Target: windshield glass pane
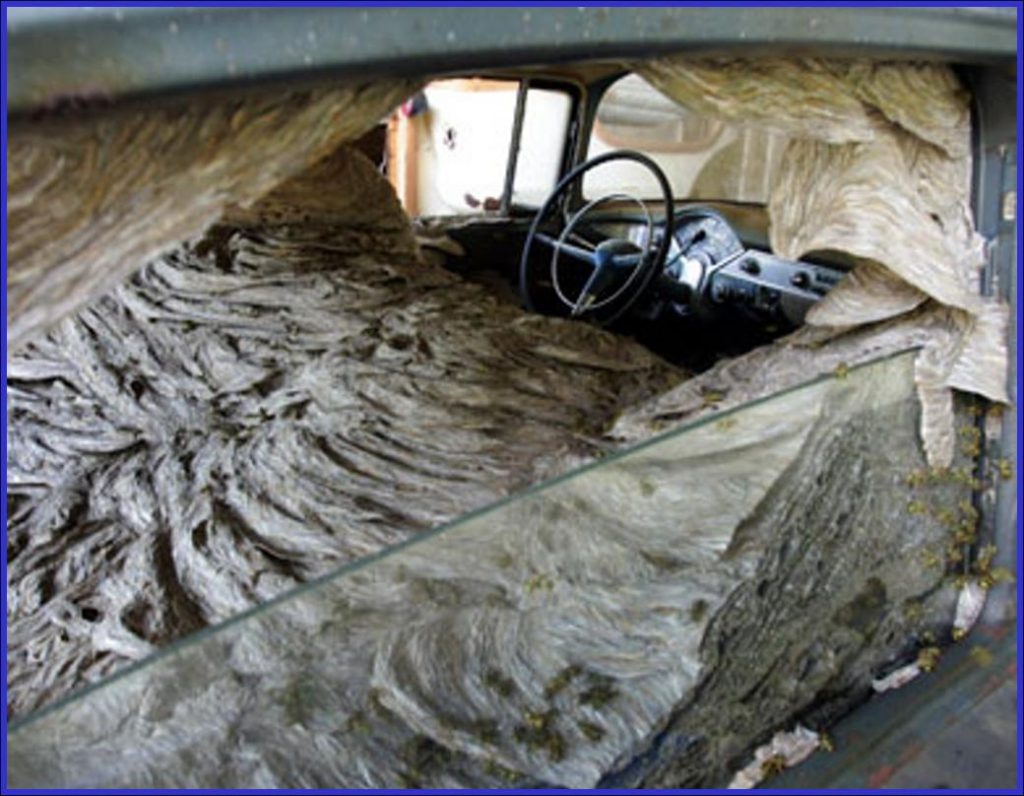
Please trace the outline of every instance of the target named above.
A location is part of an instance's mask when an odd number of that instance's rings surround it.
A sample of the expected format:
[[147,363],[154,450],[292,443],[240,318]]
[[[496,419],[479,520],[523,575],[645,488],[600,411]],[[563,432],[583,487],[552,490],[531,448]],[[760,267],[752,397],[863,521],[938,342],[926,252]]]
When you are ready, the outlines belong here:
[[780,534],[793,539],[820,530],[807,519],[824,501],[808,484],[825,473],[835,489],[849,491],[850,473],[867,496],[851,514],[829,520],[845,534],[891,520],[885,532],[898,538],[907,519],[905,474],[922,466],[912,354],[905,352],[682,427],[631,450],[605,459],[354,565],[190,638],[114,678],[15,725],[7,738],[11,786],[144,787],[284,787],[505,786],[527,783],[589,788],[644,747],[700,679],[709,621],[726,608]]
[[[637,150],[651,157],[667,175],[675,198],[736,201],[762,204],[766,202],[773,177],[786,141],[784,136],[753,127],[738,127],[702,116],[668,99],[637,74],[630,74],[620,79],[608,89],[600,101],[589,144],[588,158],[617,149]],[[584,179],[583,194],[589,199],[616,192],[625,192],[642,199],[656,199],[662,197],[657,183],[649,171],[635,163],[620,161],[590,171]]]

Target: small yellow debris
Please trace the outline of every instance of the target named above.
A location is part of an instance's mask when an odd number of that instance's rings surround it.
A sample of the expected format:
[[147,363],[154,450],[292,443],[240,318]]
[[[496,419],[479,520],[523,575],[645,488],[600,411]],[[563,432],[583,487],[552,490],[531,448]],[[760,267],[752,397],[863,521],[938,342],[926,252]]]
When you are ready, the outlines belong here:
[[958,507],[960,511],[965,517],[976,520],[979,516],[979,512],[969,500],[963,500],[959,502]]
[[485,766],[486,773],[496,778],[509,782],[513,782],[521,777],[520,773],[512,769],[506,767],[492,758],[486,761]]
[[768,778],[777,775],[786,769],[787,765],[787,761],[785,756],[781,754],[775,754],[762,761],[761,766],[761,771],[763,778]]
[[509,698],[513,696],[517,689],[515,682],[512,678],[506,676],[496,669],[492,668],[487,670],[483,679],[484,685],[504,698]]
[[982,547],[978,550],[977,557],[975,563],[975,571],[980,574],[987,574],[994,558],[997,552],[997,546],[989,544]]
[[921,515],[926,514],[928,510],[927,506],[923,501],[917,500],[908,501],[907,508],[909,514],[916,515]]
[[545,698],[549,701],[566,689],[575,678],[582,674],[583,668],[577,664],[573,664],[565,667],[549,680],[545,688],[544,693]]
[[711,390],[703,390],[701,394],[702,403],[704,407],[713,407],[722,402],[725,396],[722,392]]
[[932,550],[925,549],[921,551],[921,557],[923,564],[926,568],[933,569],[941,567],[943,563],[942,558]]
[[918,488],[923,486],[928,482],[929,476],[928,471],[921,469],[913,471],[907,475],[906,480],[907,485],[913,488]]
[[938,647],[932,646],[923,648],[919,651],[917,661],[918,667],[924,672],[931,672],[935,670],[941,655],[941,651]]
[[364,712],[362,710],[358,710],[350,715],[346,721],[345,725],[347,730],[356,734],[364,734],[369,732],[370,727]]
[[993,661],[993,654],[987,647],[981,646],[976,646],[969,652],[971,660],[980,667],[985,668],[991,665]]
[[833,752],[835,749],[835,745],[833,740],[826,732],[820,732],[819,735],[818,745],[820,749],[826,752]]
[[964,455],[974,459],[979,456],[981,452],[981,447],[980,442],[976,440],[972,440],[965,443],[961,450]]
[[904,607],[904,615],[906,619],[912,622],[919,620],[923,614],[923,606],[918,600],[911,600],[906,603]]
[[836,367],[834,373],[835,377],[841,380],[846,379],[849,373],[849,366],[844,362],[840,362]]
[[606,733],[602,727],[592,722],[582,720],[578,720],[577,725],[584,736],[593,743],[598,743],[603,739]]
[[551,591],[554,587],[554,582],[552,578],[546,574],[542,573],[538,573],[527,580],[524,585],[524,590],[529,594],[539,590]]

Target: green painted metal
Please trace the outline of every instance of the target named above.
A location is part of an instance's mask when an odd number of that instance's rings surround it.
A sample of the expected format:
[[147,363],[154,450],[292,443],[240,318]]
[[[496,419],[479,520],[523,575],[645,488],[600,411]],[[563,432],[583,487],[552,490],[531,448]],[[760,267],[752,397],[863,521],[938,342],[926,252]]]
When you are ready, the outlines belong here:
[[392,74],[432,75],[451,71],[599,59],[635,58],[676,51],[738,55],[762,52],[812,53],[940,58],[964,62],[1012,61],[1016,53],[1016,9],[944,8],[592,8],[284,8],[14,8],[8,10],[8,112],[16,114],[39,109],[135,96],[276,81],[306,86],[347,77]]
[[977,626],[967,640],[946,650],[934,673],[923,674],[903,688],[875,697],[828,730],[835,751],[820,751],[801,764],[765,781],[761,787],[789,789],[940,788],[1013,788],[1016,784],[1016,717],[1017,647],[1012,624]]

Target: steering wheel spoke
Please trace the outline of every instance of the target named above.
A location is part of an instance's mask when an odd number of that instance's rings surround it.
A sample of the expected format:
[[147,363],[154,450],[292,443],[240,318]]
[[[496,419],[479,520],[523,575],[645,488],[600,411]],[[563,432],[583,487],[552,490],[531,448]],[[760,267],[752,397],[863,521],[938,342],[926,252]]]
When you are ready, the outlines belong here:
[[538,232],[535,236],[535,239],[551,247],[559,252],[595,266],[594,249],[589,250],[578,246],[567,243],[559,238],[554,238],[546,234]]
[[573,241],[577,245],[589,251],[592,251],[596,249],[598,244],[594,243],[578,233],[572,230],[566,237],[568,239]]

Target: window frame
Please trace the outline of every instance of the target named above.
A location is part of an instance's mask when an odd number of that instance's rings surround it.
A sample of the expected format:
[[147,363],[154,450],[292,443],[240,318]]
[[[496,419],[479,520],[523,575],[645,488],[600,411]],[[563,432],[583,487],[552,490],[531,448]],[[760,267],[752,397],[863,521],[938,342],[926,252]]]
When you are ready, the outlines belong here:
[[[525,120],[526,100],[530,88],[562,92],[569,98],[570,104],[567,127],[564,136],[556,184],[573,168],[582,149],[581,131],[586,127],[586,118],[580,117],[590,110],[585,88],[576,82],[549,77],[519,76],[519,87],[508,156],[505,182],[502,193],[499,214],[509,218],[526,215],[533,216],[540,207],[512,202],[513,193],[519,161],[522,133]],[[493,75],[494,79],[502,79],[501,75]]]

